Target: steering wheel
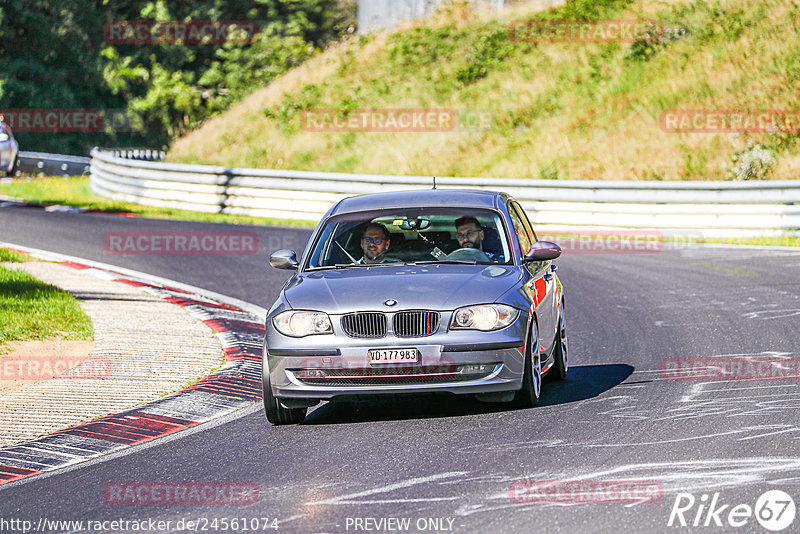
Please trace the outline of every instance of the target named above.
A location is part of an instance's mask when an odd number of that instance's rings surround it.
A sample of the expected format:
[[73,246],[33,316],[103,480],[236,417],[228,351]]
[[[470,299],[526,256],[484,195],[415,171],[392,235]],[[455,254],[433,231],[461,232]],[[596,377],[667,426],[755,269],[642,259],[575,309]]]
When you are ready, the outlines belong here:
[[474,248],[460,248],[447,255],[445,259],[450,260],[456,260],[484,262],[491,262],[490,258],[482,251]]

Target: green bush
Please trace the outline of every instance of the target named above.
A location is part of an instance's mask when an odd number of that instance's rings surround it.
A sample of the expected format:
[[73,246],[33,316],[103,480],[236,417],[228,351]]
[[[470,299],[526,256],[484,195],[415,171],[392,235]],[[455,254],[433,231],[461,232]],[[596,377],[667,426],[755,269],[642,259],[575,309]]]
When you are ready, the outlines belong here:
[[[76,108],[122,110],[132,127],[93,133],[17,133],[21,145],[27,150],[85,154],[93,146],[120,146],[141,145],[161,147],[216,113],[299,64],[354,27],[356,0],[259,0],[253,3],[236,0],[203,0],[180,2],[173,0],[139,0],[88,2],[77,0],[4,0],[0,9],[0,109],[39,108],[62,109]],[[107,41],[103,29],[113,22],[140,20],[160,21],[252,21],[260,23],[257,37],[251,42],[233,38],[222,44],[149,43],[123,44]]]
[[264,114],[269,118],[276,121],[280,126],[283,132],[288,136],[296,131],[296,127],[292,121],[299,112],[310,110],[315,107],[320,100],[321,96],[321,88],[312,84],[307,84],[293,93],[287,94],[276,108],[268,108],[264,109]]

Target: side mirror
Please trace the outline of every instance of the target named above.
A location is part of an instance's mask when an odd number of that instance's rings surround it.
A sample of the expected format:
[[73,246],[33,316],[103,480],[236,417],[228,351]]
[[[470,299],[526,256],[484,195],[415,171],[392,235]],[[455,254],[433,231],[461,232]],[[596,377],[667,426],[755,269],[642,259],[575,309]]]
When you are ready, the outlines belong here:
[[530,251],[524,256],[523,260],[524,262],[547,261],[558,258],[561,254],[561,249],[557,244],[546,241],[538,241],[533,244]]
[[269,263],[273,268],[288,270],[297,270],[299,263],[295,251],[283,249],[275,252],[270,256]]

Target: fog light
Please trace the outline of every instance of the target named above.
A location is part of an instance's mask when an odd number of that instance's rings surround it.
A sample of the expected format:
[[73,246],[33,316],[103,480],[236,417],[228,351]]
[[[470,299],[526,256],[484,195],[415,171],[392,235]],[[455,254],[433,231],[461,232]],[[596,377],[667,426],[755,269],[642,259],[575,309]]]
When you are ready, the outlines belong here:
[[487,374],[493,370],[496,364],[469,364],[467,365],[462,365],[458,366],[456,373],[461,375],[480,374]]
[[327,374],[324,370],[320,369],[306,369],[304,370],[300,370],[294,371],[295,376],[300,379],[326,378]]

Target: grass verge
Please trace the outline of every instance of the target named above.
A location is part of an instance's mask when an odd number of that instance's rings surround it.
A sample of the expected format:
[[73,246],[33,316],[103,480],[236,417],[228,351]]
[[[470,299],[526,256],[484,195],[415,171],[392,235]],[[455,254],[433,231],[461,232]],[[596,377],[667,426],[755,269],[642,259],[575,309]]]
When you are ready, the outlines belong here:
[[13,270],[0,266],[0,353],[3,353],[3,346],[11,341],[41,340],[57,338],[72,340],[91,340],[93,336],[93,327],[90,319],[80,308],[79,301],[67,292],[41,281],[25,272]]
[[55,204],[78,207],[105,212],[120,213],[118,212],[131,213],[150,218],[195,221],[218,222],[234,224],[292,226],[314,226],[315,222],[297,221],[281,219],[245,216],[219,213],[207,213],[165,208],[160,208],[125,202],[111,200],[94,194],[90,187],[88,177],[40,177],[16,181],[0,184],[0,193],[22,200],[44,204]]
[[4,262],[13,263],[21,263],[30,261],[34,261],[28,255],[19,253],[8,249],[0,248],[0,263]]

